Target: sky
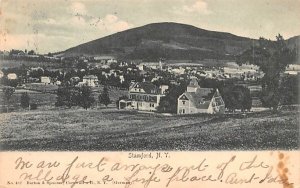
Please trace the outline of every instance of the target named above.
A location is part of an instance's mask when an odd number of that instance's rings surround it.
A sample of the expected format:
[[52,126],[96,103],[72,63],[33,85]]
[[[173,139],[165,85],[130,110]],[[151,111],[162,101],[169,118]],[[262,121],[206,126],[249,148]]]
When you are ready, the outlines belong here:
[[21,49],[34,50],[40,53],[56,52],[65,50],[71,47],[118,32],[152,23],[163,22],[173,22],[184,23],[208,30],[228,32],[236,35],[254,38],[264,37],[270,39],[274,39],[280,33],[286,39],[300,34],[300,0],[0,0],[0,50]]

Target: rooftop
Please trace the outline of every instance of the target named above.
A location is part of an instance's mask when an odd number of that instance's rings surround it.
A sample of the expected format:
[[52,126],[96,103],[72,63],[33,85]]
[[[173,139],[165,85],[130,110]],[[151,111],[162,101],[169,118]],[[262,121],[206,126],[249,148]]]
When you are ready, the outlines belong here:
[[134,87],[141,88],[147,93],[150,94],[158,94],[159,92],[159,88],[156,88],[158,87],[150,82],[137,82],[133,84],[132,83],[131,88],[136,88]]
[[207,109],[209,106],[211,100],[215,92],[215,89],[211,88],[198,88],[196,92],[185,92],[184,94],[188,99],[189,100],[194,104],[196,108],[201,109]]

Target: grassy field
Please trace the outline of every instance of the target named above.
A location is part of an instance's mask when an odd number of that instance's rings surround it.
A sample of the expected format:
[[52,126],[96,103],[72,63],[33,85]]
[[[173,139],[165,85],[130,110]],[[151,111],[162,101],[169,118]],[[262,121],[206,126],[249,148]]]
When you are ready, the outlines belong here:
[[[39,105],[37,106],[46,105],[50,105],[54,106],[54,103],[55,105],[57,95],[55,94],[45,93],[27,90],[19,89],[15,91],[10,100],[10,109],[11,107],[14,111],[19,110],[20,110],[21,96],[23,92],[27,92],[30,98],[30,103],[34,103]],[[0,94],[0,106],[6,104],[6,101],[4,101],[3,93],[1,89]]]
[[0,141],[1,150],[83,150],[88,151],[95,150],[99,151],[116,150],[255,150],[278,149],[299,149],[299,112],[290,110],[284,110],[277,114],[273,114],[269,112],[254,113],[245,115],[225,115],[219,116],[205,115],[165,116],[161,114],[141,113],[134,111],[129,111],[117,110],[113,108],[104,109],[91,109],[87,110],[79,109],[63,109],[53,108],[36,111],[29,111],[6,113],[0,114],[0,130],[1,134]]
[[[21,106],[20,105],[21,101],[20,100],[23,92],[27,92],[30,98],[30,103],[34,103],[38,105],[38,109],[39,107],[44,106],[53,107],[55,104],[57,96],[57,95],[53,93],[57,91],[58,86],[50,84],[51,85],[47,85],[39,83],[30,83],[26,84],[26,89],[16,89],[11,98],[9,104],[10,102],[10,111],[18,111],[22,110]],[[122,90],[120,90],[116,88],[109,88],[109,93],[110,99],[113,105],[119,98],[120,97],[125,95],[129,92],[128,91]],[[98,96],[101,94],[103,90],[103,86],[99,86],[101,87],[96,87],[92,88],[92,96],[94,97],[95,101],[98,101]],[[2,90],[0,88],[0,107],[2,107],[2,111],[6,113],[6,109],[3,105],[7,104],[7,103],[4,99],[3,95],[4,95]],[[96,103],[94,103],[94,106],[96,106]]]

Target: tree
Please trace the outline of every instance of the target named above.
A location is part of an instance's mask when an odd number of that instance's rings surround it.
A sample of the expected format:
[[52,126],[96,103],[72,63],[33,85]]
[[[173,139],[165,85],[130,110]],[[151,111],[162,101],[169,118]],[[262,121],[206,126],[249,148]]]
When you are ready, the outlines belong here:
[[180,95],[185,92],[187,84],[185,83],[181,83],[183,84],[177,85],[179,86],[173,85],[167,90],[167,92],[166,96],[161,98],[158,108],[157,107],[158,112],[172,113],[176,113],[177,111],[177,100]]
[[28,55],[35,55],[36,54],[34,50],[30,50],[29,52],[28,50]]
[[284,77],[283,78],[280,90],[283,94],[284,93],[282,100],[282,104],[287,105],[298,104],[300,103],[299,96],[300,87],[299,86],[300,80],[300,76],[299,74],[297,75],[287,75]]
[[57,90],[57,94],[55,106],[65,106],[69,107],[73,106],[72,97],[73,95],[74,97],[74,92],[72,96],[72,90],[70,86],[66,85],[63,86],[58,88]]
[[250,110],[252,106],[252,101],[249,89],[243,86],[241,86],[237,85],[239,86],[234,86],[231,92],[232,92],[234,99],[233,97],[234,103],[234,109],[241,109],[242,113],[243,112],[246,110]]
[[12,49],[9,53],[10,56],[17,55],[20,53],[23,53],[23,51],[14,49]]
[[83,85],[79,90],[79,105],[85,109],[88,110],[86,109],[90,108],[95,101],[95,100],[92,95],[92,92],[91,87],[87,86],[88,85]]
[[234,111],[237,109],[241,109],[242,113],[243,112],[246,110],[250,110],[252,106],[252,100],[250,92],[250,89],[247,88],[243,86],[237,85],[226,85],[226,86],[222,88],[221,92],[225,103],[225,107],[230,111]]
[[250,90],[249,88],[244,87],[243,91],[244,95],[243,103],[242,105],[244,110],[246,110],[250,111],[250,110],[252,107],[252,99],[251,95]]
[[107,86],[105,86],[102,93],[100,94],[98,98],[101,105],[102,104],[104,104],[107,108],[108,104],[112,103],[111,102],[109,96],[109,94]]
[[86,70],[88,66],[88,63],[83,61],[81,61],[77,63],[76,66],[77,69],[85,69]]
[[262,91],[260,99],[261,99],[263,105],[270,108],[277,112],[278,105],[281,104],[282,94],[283,94],[280,90],[281,79],[281,75],[285,70],[288,64],[290,64],[295,60],[296,56],[296,50],[294,49],[290,50],[287,46],[285,41],[280,34],[276,37],[276,41],[272,41],[264,39],[265,38],[260,38],[256,46],[253,45],[251,49],[247,50],[241,55],[238,58],[238,62],[239,64],[243,63],[247,63],[254,64],[260,67],[264,74],[264,76],[261,81],[262,81]]
[[30,99],[28,94],[29,93],[25,92],[23,93],[22,94],[20,99],[21,103],[21,107],[24,108],[28,108],[30,103]]
[[3,97],[4,97],[4,101],[8,102],[7,103],[7,113],[9,110],[9,104],[11,103],[9,103],[12,96],[15,91],[15,88],[14,87],[6,86],[4,88],[3,86],[3,90],[2,88],[4,94]]
[[35,78],[39,78],[44,75],[44,69],[40,68],[36,69],[38,70],[34,70],[30,71],[29,76]]

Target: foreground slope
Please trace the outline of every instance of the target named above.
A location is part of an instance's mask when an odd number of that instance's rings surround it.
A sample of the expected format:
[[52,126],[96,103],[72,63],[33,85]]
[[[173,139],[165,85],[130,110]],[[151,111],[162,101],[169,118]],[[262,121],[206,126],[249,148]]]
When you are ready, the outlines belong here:
[[218,116],[206,115],[164,116],[160,114],[139,113],[134,111],[125,111],[113,109],[92,109],[88,110],[76,109],[63,110],[53,109],[51,110],[24,112],[4,114],[0,114],[0,133],[1,131],[0,142],[1,150],[94,150],[98,151],[109,150],[261,150],[284,149],[299,149],[299,112],[288,110],[275,115],[270,112],[265,112],[242,115],[228,115]]

